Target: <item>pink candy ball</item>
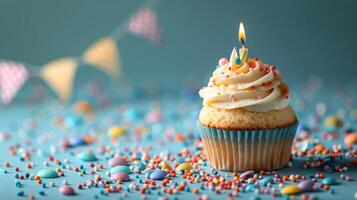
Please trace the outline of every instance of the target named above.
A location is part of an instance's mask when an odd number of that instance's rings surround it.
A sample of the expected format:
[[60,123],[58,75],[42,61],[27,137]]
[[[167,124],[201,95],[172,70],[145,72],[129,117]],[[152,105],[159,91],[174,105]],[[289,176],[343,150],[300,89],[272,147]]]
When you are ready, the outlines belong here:
[[111,159],[108,161],[109,166],[114,167],[120,165],[127,165],[129,164],[124,158],[120,157],[115,157]]
[[222,66],[228,63],[228,59],[226,58],[221,58],[219,61],[219,65]]
[[146,117],[146,120],[151,123],[153,123],[161,121],[163,118],[163,114],[159,111],[153,111],[149,113],[148,113]]
[[75,192],[73,188],[67,185],[65,185],[61,187],[60,186],[59,191],[60,193],[67,196],[74,195],[75,195]]
[[129,181],[130,179],[129,175],[126,173],[122,172],[118,172],[113,174],[112,173],[111,178],[114,182],[115,181],[119,180],[124,181]]

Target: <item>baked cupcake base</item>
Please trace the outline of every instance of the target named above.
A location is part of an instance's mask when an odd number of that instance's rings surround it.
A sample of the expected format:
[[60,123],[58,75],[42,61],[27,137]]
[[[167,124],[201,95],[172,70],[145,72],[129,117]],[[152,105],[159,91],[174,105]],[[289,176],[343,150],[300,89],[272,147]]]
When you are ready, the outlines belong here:
[[207,127],[198,122],[198,127],[200,135],[204,145],[204,149],[208,161],[211,166],[219,170],[228,171],[235,171],[233,172],[252,170],[256,171],[265,170],[274,170],[279,169],[285,166],[289,163],[291,148],[295,135],[298,124],[298,122],[285,127],[271,129],[253,130],[230,130]]
[[217,108],[208,105],[204,105],[200,111],[199,120],[201,124],[207,127],[211,127],[228,130],[236,130],[267,129],[271,129],[283,127],[296,123],[297,119],[293,109],[289,106],[283,109],[279,110],[274,110],[267,112],[257,112],[240,109],[239,108],[230,110]]

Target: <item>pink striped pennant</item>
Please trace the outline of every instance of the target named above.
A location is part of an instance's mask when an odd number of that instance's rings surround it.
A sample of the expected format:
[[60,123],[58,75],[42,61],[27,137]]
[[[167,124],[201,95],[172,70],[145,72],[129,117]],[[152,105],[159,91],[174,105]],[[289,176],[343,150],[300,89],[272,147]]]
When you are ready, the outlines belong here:
[[13,99],[16,95],[17,93],[28,78],[28,72],[23,64],[19,62],[9,61],[5,61],[7,62],[0,62],[0,97],[1,101],[5,104],[10,104]]
[[130,32],[140,37],[147,39],[151,42],[157,44],[162,43],[163,39],[158,21],[156,16],[156,12],[152,9],[148,7],[144,7],[146,8],[141,8],[134,16],[130,18],[127,24],[127,27]]

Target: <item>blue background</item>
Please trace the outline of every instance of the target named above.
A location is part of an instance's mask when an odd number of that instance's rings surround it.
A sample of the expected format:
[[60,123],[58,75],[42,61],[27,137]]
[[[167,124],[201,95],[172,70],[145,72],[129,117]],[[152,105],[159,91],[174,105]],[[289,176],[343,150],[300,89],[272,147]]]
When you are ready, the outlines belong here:
[[[123,69],[123,81],[115,84],[102,74],[87,66],[80,68],[75,81],[76,88],[85,86],[88,81],[99,80],[106,84],[106,88],[115,89],[109,92],[129,105],[128,110],[140,108],[146,114],[156,105],[161,106],[166,118],[163,122],[148,125],[149,128],[161,127],[159,131],[152,131],[152,138],[143,139],[142,143],[128,142],[123,145],[130,147],[138,145],[152,144],[162,139],[163,129],[173,126],[185,134],[197,134],[195,124],[201,101],[195,91],[188,91],[196,97],[193,102],[176,98],[168,98],[162,94],[156,101],[142,100],[132,87],[125,88],[121,83],[127,82],[146,87],[160,84],[171,91],[180,90],[190,83],[201,88],[215,67],[219,58],[230,55],[232,48],[237,45],[237,33],[239,21],[244,21],[248,39],[247,44],[251,55],[261,57],[265,63],[274,64],[279,68],[286,82],[293,88],[294,96],[292,103],[301,123],[308,126],[313,122],[310,117],[314,113],[316,103],[326,103],[327,109],[326,114],[335,114],[337,110],[346,111],[345,128],[356,127],[356,119],[351,119],[349,109],[356,111],[356,105],[346,106],[348,98],[356,99],[357,92],[353,86],[357,84],[356,48],[357,44],[357,1],[351,0],[340,1],[324,0],[281,1],[273,0],[268,1],[260,0],[249,1],[177,0],[162,0],[156,9],[166,41],[163,45],[157,46],[151,44],[147,41],[128,34],[118,42]],[[91,43],[111,32],[141,5],[145,1],[129,0],[125,1],[113,0],[100,1],[90,0],[81,1],[65,0],[60,1],[48,0],[27,1],[13,0],[0,0],[0,59],[18,60],[40,66],[51,60],[68,56],[80,56]],[[53,145],[58,145],[58,141],[63,138],[80,134],[88,130],[101,136],[101,140],[95,144],[72,150],[94,149],[101,144],[111,145],[105,130],[127,118],[118,112],[119,103],[114,101],[111,107],[101,107],[96,104],[97,118],[93,123],[87,123],[68,131],[61,130],[52,123],[53,116],[63,115],[64,120],[76,117],[70,105],[59,105],[51,101],[46,101],[42,104],[31,106],[20,106],[0,107],[0,130],[11,133],[11,139],[0,144],[0,150],[6,155],[0,159],[2,163],[6,161],[24,168],[24,163],[19,160],[19,156],[10,157],[7,151],[9,146],[30,139],[35,146],[40,145],[40,155],[34,154],[33,162],[38,165],[33,169],[21,171],[34,173],[43,168],[42,164]],[[15,188],[13,175],[14,171],[11,167],[8,174],[0,174],[0,196],[9,199],[17,199],[16,192],[22,190],[27,194],[34,194],[37,199],[67,198],[59,195],[57,187],[44,189],[32,182],[25,180],[22,188]],[[324,191],[315,194],[323,199],[351,199],[356,191],[356,182],[347,182],[340,180],[341,184],[334,187],[336,196]],[[294,160],[293,167],[284,169],[278,172],[285,175],[296,173],[306,175],[321,169],[303,169],[302,162]],[[79,179],[76,173],[68,172],[68,176],[53,180],[60,186],[63,180],[68,180],[72,186],[86,180],[88,175]],[[79,194],[74,199],[92,199],[101,189],[76,190]],[[168,143],[162,147],[152,150],[157,153],[167,148],[174,154],[185,145],[178,143]],[[56,154],[59,159],[69,158],[76,165],[84,164],[71,154],[67,152]],[[336,88],[346,86],[352,97],[336,94]],[[334,144],[343,144],[343,133],[342,129],[338,141],[323,141],[329,148]],[[199,197],[190,193],[185,193],[177,196],[181,199],[187,199]],[[36,139],[47,134],[50,138],[45,144],[39,143]],[[302,89],[306,84],[318,87],[310,93]],[[345,173],[356,178],[357,171],[355,167]],[[74,93],[74,97],[87,98],[77,88]],[[226,198],[227,192],[219,196],[204,190],[214,198]],[[26,84],[20,93],[30,92],[31,84]],[[254,193],[243,193],[238,198],[250,198]],[[321,139],[324,128],[312,134]],[[146,121],[142,119],[134,120],[133,127]],[[338,177],[341,173],[328,173],[328,177]],[[32,129],[26,126],[33,122],[39,126]],[[128,197],[139,198],[139,193],[131,193]],[[91,128],[98,126],[103,131],[99,133]],[[106,163],[104,156],[99,156],[100,163]],[[316,123],[322,127],[324,116]],[[106,198],[120,198],[116,193]],[[46,196],[39,196],[38,192],[44,190]],[[265,195],[262,199],[271,199],[270,195]],[[109,168],[105,165],[106,169],[100,173],[104,174]],[[149,198],[156,199],[155,193]],[[174,114],[178,117],[167,117]]]
[[[203,1],[173,0],[171,1],[161,1],[156,8],[166,43],[160,46],[153,46],[147,41],[128,34],[118,43],[120,50],[124,72],[123,76],[128,80],[139,85],[155,84],[165,81],[166,86],[172,88],[179,88],[189,82],[197,83],[201,87],[204,79],[214,68],[219,58],[230,55],[231,50],[237,43],[236,34],[240,20],[245,23],[248,38],[247,45],[250,51],[250,55],[262,58],[265,63],[274,64],[279,68],[287,82],[291,85],[300,85],[301,81],[312,74],[318,74],[326,82],[325,87],[356,83],[357,68],[356,64],[357,28],[356,24],[357,16],[357,1],[350,0],[338,1],[329,0],[313,1],[306,0],[298,1],[259,0],[251,1],[215,1],[211,0]],[[143,1],[126,1],[110,0],[100,3],[94,0],[78,1],[65,0],[59,1],[40,0],[36,1],[2,0],[0,4],[0,58],[17,60],[37,65],[41,65],[53,59],[69,56],[78,56],[95,40],[111,32],[141,5]],[[84,80],[93,79],[93,71],[81,72],[79,77]]]

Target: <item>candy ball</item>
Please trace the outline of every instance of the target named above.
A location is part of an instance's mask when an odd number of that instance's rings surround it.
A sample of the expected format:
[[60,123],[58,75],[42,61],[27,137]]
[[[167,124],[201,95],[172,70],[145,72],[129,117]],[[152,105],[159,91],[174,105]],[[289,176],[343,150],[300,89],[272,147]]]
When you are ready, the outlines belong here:
[[336,185],[337,183],[336,179],[329,177],[328,177],[322,180],[322,182],[323,184],[328,185]]
[[328,129],[337,129],[342,127],[343,126],[343,122],[342,121],[339,117],[331,115],[331,116],[326,117],[324,123],[325,127]]
[[192,168],[192,166],[190,164],[186,163],[183,163],[179,164],[176,168],[177,171],[182,171],[191,170]]
[[114,167],[120,165],[128,165],[129,163],[124,158],[117,156],[113,158],[108,161],[109,166]]
[[143,117],[143,112],[140,111],[132,108],[133,109],[129,109],[125,111],[124,115],[125,115],[127,119],[134,120],[135,120],[139,119]]
[[69,140],[65,139],[61,139],[63,140],[60,140],[59,144],[61,148],[62,146],[63,149],[67,149],[67,148],[71,147],[70,142],[69,144]]
[[67,196],[71,195],[75,195],[75,192],[73,188],[67,185],[65,185],[61,187],[60,186],[59,191],[60,193]]
[[73,108],[75,112],[76,112],[80,114],[87,114],[92,112],[93,111],[93,107],[92,106],[89,102],[85,101],[81,100],[83,101],[79,101],[75,103]]
[[218,63],[221,67],[222,66],[228,63],[228,59],[226,58],[221,58]]
[[298,189],[299,187],[301,191],[304,192],[310,192],[314,190],[314,182],[309,180],[305,180],[307,181],[303,181],[298,184]]
[[149,175],[150,180],[151,179],[156,180],[161,180],[165,178],[168,173],[167,171],[161,170],[157,170],[153,172]]
[[80,136],[72,136],[74,137],[70,137],[68,140],[69,145],[72,147],[80,146],[86,144],[86,143],[82,137]]
[[346,135],[344,139],[345,144],[349,147],[355,144],[357,144],[357,133],[350,133]]
[[115,126],[111,127],[108,131],[108,135],[111,137],[118,137],[126,134],[128,132],[125,129],[119,126]]
[[52,169],[42,169],[44,170],[40,170],[37,174],[37,176],[41,177],[42,178],[55,178],[59,177],[56,171]]
[[91,152],[81,152],[81,153],[77,155],[79,156],[77,156],[80,160],[88,162],[92,162],[97,160],[96,156]]
[[247,178],[245,179],[252,177],[254,175],[254,171],[245,171],[247,172],[243,172],[240,176],[242,178]]
[[122,172],[119,172],[115,173],[111,175],[111,179],[115,181],[119,180],[124,181],[129,181],[130,179],[129,175],[126,173]]
[[65,123],[67,128],[72,128],[80,126],[83,124],[83,120],[82,117],[76,116],[69,116],[71,117],[67,117],[65,120]]
[[267,186],[269,183],[272,184],[274,183],[274,179],[271,177],[264,177],[261,181],[260,179],[260,183],[259,181],[260,185],[265,186]]
[[149,112],[146,117],[146,120],[151,123],[160,122],[163,118],[163,114],[159,111],[151,111],[153,112]]
[[290,186],[285,186],[282,190],[281,188],[281,193],[285,195],[295,195],[300,193],[301,191],[297,186],[289,185]]
[[165,161],[161,162],[160,166],[161,164],[161,169],[166,170],[172,170],[172,169],[169,164]]
[[136,163],[135,166],[136,169],[144,170],[146,167],[143,163],[139,162],[140,163]]
[[132,173],[132,172],[128,166],[124,166],[120,165],[120,166],[113,167],[110,171],[111,175],[112,174],[116,173],[121,172],[129,174]]

